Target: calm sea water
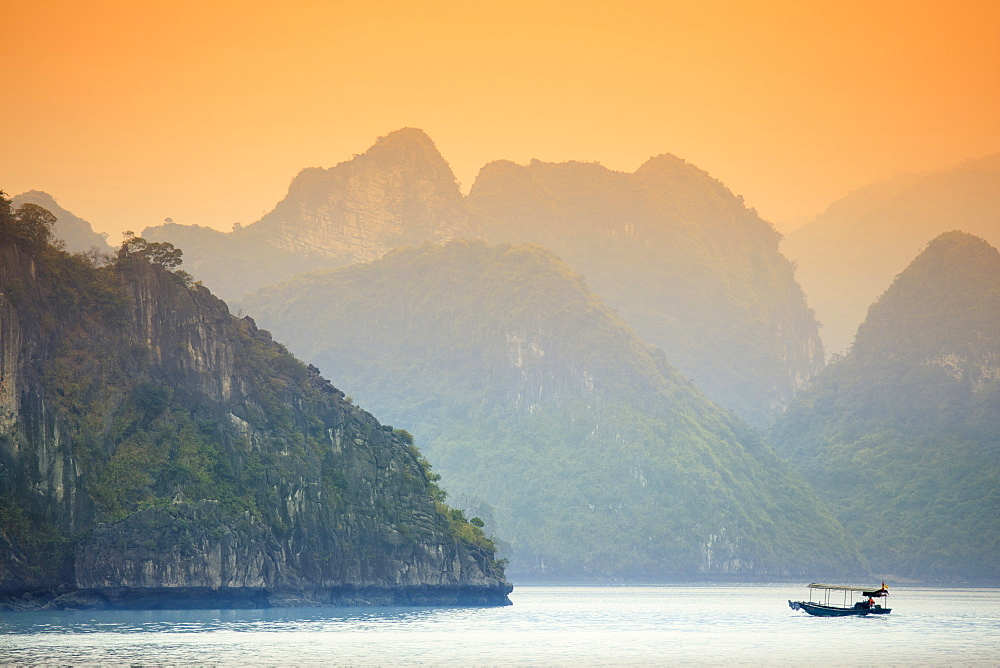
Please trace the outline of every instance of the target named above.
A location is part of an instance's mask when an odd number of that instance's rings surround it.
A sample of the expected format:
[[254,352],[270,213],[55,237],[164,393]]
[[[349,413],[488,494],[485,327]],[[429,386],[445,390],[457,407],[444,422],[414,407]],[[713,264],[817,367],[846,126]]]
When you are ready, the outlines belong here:
[[335,609],[327,608],[224,611],[60,612],[0,613],[0,663],[41,665],[368,665],[601,666],[694,664],[699,665],[1000,665],[1000,589],[961,589],[892,587],[892,615],[877,617],[817,618],[789,610],[786,599],[807,596],[804,585],[679,585],[639,587],[516,586],[511,607],[479,609]]

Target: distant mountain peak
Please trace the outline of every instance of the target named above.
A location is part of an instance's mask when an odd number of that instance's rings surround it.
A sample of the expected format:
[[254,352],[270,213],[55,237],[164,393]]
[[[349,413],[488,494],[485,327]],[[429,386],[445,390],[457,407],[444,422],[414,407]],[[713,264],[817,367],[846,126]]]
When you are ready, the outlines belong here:
[[905,358],[918,362],[931,362],[949,357],[961,358],[967,366],[995,357],[1000,349],[1000,253],[984,239],[968,233],[952,230],[935,237],[870,308],[866,319],[859,328],[854,347],[855,354],[868,357]]
[[962,253],[971,252],[977,253],[982,252],[988,252],[997,253],[997,249],[993,248],[986,240],[976,235],[959,230],[951,230],[942,233],[930,241],[925,252],[930,251],[934,253],[945,251],[950,251]]
[[442,173],[450,182],[456,180],[446,160],[437,148],[434,142],[423,130],[408,127],[397,130],[378,138],[372,146],[363,154],[357,155],[350,161],[342,163],[331,169],[339,169],[356,161],[381,160],[398,160],[417,166],[421,164],[429,164]]
[[769,441],[810,479],[846,528],[859,537],[875,572],[928,581],[995,581],[999,566],[997,546],[1000,536],[1000,473],[997,435],[1000,431],[1000,262],[1000,253],[983,239],[963,232],[949,231],[934,238],[871,307],[848,354],[821,372],[772,428]]
[[650,158],[634,172],[635,176],[648,185],[655,187],[682,183],[689,189],[694,186],[698,185],[703,193],[709,193],[724,200],[737,199],[742,205],[742,197],[737,196],[719,180],[711,176],[708,172],[685,160],[672,154],[665,153]]
[[46,192],[32,189],[23,193],[16,197],[20,200],[37,204],[46,208],[59,206],[53,196]]
[[417,145],[428,148],[436,149],[433,141],[427,133],[420,128],[405,127],[389,133],[377,139],[374,145]]
[[684,159],[669,153],[664,153],[651,157],[636,170],[637,172],[645,170],[656,169],[681,169],[686,171],[693,168],[699,169]]
[[948,230],[959,229],[980,236],[994,246],[1000,246],[1000,154],[967,160],[947,169],[897,175],[857,189],[829,206],[827,210],[799,229],[788,233],[782,248],[785,254],[798,264],[797,277],[824,327],[823,334],[824,345],[831,351],[843,351],[849,346],[870,305],[931,239]]
[[310,168],[302,170],[293,181],[286,196],[274,209],[250,227],[268,238],[273,246],[289,252],[324,257],[341,264],[375,259],[394,247],[449,240],[458,237],[479,235],[471,222],[453,172],[428,135],[418,128],[402,128],[380,138],[364,153],[328,169]]
[[46,192],[38,190],[30,190],[12,198],[12,204],[16,207],[26,203],[36,204],[47,210],[57,218],[52,232],[55,237],[64,241],[68,250],[75,252],[97,249],[106,252],[111,249],[106,240],[106,235],[96,233],[90,223],[82,219],[60,206],[52,195]]
[[505,159],[497,159],[489,162],[482,166],[476,179],[471,188],[475,189],[482,181],[499,174],[509,174],[525,168],[521,165],[519,165],[513,161]]
[[[700,169],[675,156],[666,154],[653,157],[633,174],[611,170],[597,163],[531,161],[527,166],[499,160],[483,167],[467,199],[472,211],[481,218],[484,236],[493,241],[544,244],[570,265],[649,342],[663,349],[671,360],[714,398],[764,423],[823,363],[815,321],[794,281],[792,266],[778,253],[776,232],[725,186]],[[769,313],[767,317],[749,316],[750,312]]]

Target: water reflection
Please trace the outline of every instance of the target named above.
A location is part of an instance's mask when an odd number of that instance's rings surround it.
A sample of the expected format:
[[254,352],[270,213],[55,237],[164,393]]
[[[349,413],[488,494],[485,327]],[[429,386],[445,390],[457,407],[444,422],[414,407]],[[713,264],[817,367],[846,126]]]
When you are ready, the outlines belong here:
[[474,609],[399,608],[281,608],[277,609],[241,610],[66,611],[18,612],[0,614],[0,634],[65,633],[200,633],[212,631],[251,632],[283,632],[293,628],[298,631],[329,631],[347,627],[356,630],[417,627],[448,622],[451,618],[468,616]]

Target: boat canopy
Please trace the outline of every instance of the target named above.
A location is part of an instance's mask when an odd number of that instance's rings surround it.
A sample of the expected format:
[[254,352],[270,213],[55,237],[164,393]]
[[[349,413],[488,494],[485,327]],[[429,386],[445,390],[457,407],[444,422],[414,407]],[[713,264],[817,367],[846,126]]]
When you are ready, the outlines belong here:
[[816,583],[812,583],[807,586],[811,589],[819,589],[844,591],[861,592],[866,596],[883,596],[889,594],[883,582],[882,587],[870,586],[850,586]]

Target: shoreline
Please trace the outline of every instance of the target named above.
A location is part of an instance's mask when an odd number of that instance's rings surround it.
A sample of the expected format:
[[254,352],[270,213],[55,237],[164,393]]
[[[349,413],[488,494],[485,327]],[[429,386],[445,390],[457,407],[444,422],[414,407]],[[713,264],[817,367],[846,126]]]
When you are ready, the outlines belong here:
[[442,586],[424,585],[395,587],[351,586],[334,587],[307,592],[272,592],[260,589],[191,587],[173,588],[116,588],[94,589],[62,588],[51,590],[38,590],[0,597],[0,612],[62,610],[170,610],[287,608],[308,607],[348,607],[367,608],[390,607],[499,607],[513,605],[508,596],[514,587],[506,583],[500,586]]

